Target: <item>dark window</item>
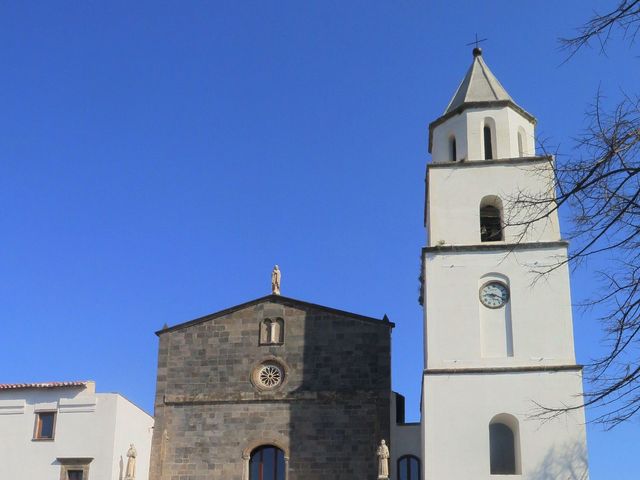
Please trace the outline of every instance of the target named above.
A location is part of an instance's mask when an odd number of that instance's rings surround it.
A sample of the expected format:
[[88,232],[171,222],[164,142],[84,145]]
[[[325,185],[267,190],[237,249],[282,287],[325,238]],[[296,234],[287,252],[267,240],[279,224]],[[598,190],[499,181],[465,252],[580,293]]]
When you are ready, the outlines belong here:
[[398,393],[394,392],[395,396],[396,408],[396,424],[405,424],[405,397]]
[[450,140],[450,160],[455,162],[457,159],[457,155],[456,140],[454,136]]
[[492,205],[488,205],[480,208],[480,224],[481,240],[482,242],[497,241],[503,240],[502,230],[501,213],[499,209]]
[[420,462],[418,458],[412,455],[408,455],[402,457],[398,459],[398,480],[420,480]]
[[490,433],[490,474],[516,474],[515,443],[515,439],[513,431],[506,425],[502,423],[494,423],[489,425]]
[[81,470],[68,470],[67,473],[67,480],[83,480],[83,471]]
[[483,130],[484,136],[484,147],[485,159],[493,159],[492,144],[492,136],[491,127],[485,125]]
[[56,414],[55,412],[37,412],[36,415],[36,425],[34,439],[53,439],[54,437],[55,418]]
[[262,446],[257,448],[251,453],[250,462],[250,480],[285,480],[285,469],[284,452],[280,449],[274,446]]

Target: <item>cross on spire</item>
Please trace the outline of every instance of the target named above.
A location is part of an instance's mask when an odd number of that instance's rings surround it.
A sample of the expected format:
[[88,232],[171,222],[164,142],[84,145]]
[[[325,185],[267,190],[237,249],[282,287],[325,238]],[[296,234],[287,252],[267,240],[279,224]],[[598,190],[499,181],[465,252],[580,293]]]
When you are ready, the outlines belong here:
[[479,45],[480,43],[485,41],[487,40],[486,38],[482,39],[478,39],[478,35],[476,32],[475,36],[475,40],[467,44],[466,45],[466,46],[470,46],[475,45],[473,52],[474,57],[477,56],[482,55],[482,50]]

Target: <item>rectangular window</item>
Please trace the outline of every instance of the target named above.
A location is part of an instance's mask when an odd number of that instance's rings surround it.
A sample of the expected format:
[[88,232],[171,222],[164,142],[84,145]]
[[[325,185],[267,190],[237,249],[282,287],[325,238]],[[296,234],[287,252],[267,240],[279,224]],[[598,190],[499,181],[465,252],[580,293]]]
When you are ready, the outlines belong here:
[[67,480],[83,480],[83,471],[81,470],[68,470],[67,473]]
[[55,427],[56,412],[36,412],[36,425],[35,430],[34,439],[39,440],[53,440]]

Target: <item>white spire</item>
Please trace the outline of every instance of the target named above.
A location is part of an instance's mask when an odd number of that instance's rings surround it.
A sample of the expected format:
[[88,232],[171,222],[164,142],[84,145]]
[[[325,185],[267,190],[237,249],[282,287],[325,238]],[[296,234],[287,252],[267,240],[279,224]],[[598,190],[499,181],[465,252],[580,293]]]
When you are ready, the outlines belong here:
[[477,102],[514,101],[490,70],[482,58],[481,49],[477,48],[474,51],[474,59],[472,64],[445,111],[445,114],[466,103]]
[[517,105],[484,62],[481,49],[476,47],[473,51],[473,61],[465,76],[443,114],[429,125],[429,152],[433,154],[433,162],[467,161],[535,156],[534,131],[536,121],[533,116]]

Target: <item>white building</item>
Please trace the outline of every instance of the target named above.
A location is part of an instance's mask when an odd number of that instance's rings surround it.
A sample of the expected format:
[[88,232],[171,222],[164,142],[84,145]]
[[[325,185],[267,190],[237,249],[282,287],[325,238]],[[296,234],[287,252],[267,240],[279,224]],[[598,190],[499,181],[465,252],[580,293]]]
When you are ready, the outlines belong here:
[[129,445],[133,443],[137,451],[135,480],[147,480],[153,423],[152,417],[120,395],[112,393],[95,393],[95,382],[67,382],[8,385],[0,385],[0,479],[10,480],[124,480]]
[[581,367],[575,364],[569,274],[565,263],[537,282],[534,271],[567,258],[567,243],[561,239],[557,214],[552,212],[526,229],[514,225],[527,218],[515,202],[516,194],[548,199],[554,196],[550,158],[535,156],[534,137],[535,119],[513,101],[483,61],[481,49],[476,48],[472,65],[443,115],[429,126],[429,149],[433,159],[427,170],[426,223],[428,242],[423,251],[425,350],[421,423],[423,478],[427,480],[460,480],[502,478],[582,480],[588,478],[584,411],[580,408],[547,421],[534,417],[540,406],[554,408],[579,404],[582,391]]

